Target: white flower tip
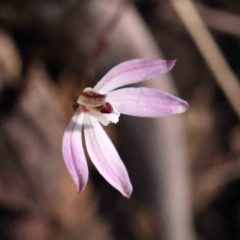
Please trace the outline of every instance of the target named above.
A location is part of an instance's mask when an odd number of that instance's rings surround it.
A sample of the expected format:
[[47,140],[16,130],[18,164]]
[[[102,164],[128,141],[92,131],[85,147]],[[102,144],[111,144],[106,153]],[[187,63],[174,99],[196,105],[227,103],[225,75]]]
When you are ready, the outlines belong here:
[[108,117],[109,121],[115,124],[118,123],[120,114],[116,113],[112,113],[107,115],[109,116]]

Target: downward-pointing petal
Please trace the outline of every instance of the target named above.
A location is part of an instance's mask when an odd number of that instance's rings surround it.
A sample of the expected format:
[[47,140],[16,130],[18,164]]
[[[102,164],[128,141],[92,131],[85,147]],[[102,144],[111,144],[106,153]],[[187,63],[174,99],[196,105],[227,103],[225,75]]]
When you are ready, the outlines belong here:
[[94,88],[94,90],[102,94],[106,93],[112,90],[125,85],[135,83],[142,81],[151,79],[159,76],[171,70],[174,65],[176,61],[174,60],[169,61],[158,59],[137,59],[133,60],[127,61],[118,65],[108,72],[98,83]]
[[187,110],[188,106],[187,102],[180,99],[171,95],[156,89],[144,88],[124,88],[122,89],[116,90],[108,94],[109,101],[110,101],[116,106],[117,110],[121,113],[135,116],[146,117],[160,117],[183,112]]
[[86,116],[86,125],[84,125],[84,131],[87,149],[90,157],[93,163],[104,178],[113,186],[118,190],[126,197],[130,197],[132,190],[132,186],[126,169],[115,148],[111,141],[103,129],[98,121],[94,117]]
[[84,152],[82,144],[82,129],[84,118],[84,114],[80,114],[78,110],[73,117],[64,133],[62,145],[63,156],[65,161],[65,163],[69,171],[71,176],[76,184],[78,188],[79,193],[83,191],[87,183],[88,179],[88,170],[87,163]]

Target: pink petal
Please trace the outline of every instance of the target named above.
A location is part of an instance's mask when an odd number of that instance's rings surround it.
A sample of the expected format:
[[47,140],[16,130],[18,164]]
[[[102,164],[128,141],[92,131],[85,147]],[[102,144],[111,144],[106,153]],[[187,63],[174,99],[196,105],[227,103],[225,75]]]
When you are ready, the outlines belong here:
[[84,114],[80,114],[78,110],[73,117],[64,133],[62,145],[62,150],[65,163],[69,171],[71,176],[76,184],[78,188],[78,193],[82,192],[84,189],[87,183],[88,179],[88,168],[82,144],[82,129],[84,118]]
[[90,157],[93,163],[96,167],[102,176],[114,187],[118,190],[126,197],[130,197],[132,190],[132,186],[126,169],[115,148],[113,144],[103,129],[98,121],[94,118],[90,116],[86,116],[86,124],[84,128],[85,139],[86,141],[86,146]]
[[143,117],[160,117],[183,112],[187,110],[188,106],[188,103],[180,99],[169,94],[156,89],[146,88],[124,88],[122,89],[116,90],[108,94],[109,101],[113,104],[120,113],[136,116]]
[[135,59],[137,60],[132,60],[124,62],[118,65],[109,71],[98,83],[94,88],[94,90],[102,94],[107,93],[112,90],[118,88],[122,86],[139,82],[157,77],[171,70],[175,64],[176,60],[166,61],[168,60],[154,59]]

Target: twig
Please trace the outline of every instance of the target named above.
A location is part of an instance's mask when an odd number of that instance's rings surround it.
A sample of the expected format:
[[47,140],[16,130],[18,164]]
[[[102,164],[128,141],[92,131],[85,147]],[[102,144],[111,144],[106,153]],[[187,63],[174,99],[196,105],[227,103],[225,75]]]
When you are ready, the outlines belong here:
[[213,202],[223,189],[228,183],[237,179],[239,179],[240,175],[239,166],[240,168],[240,161],[239,159],[235,159],[233,160],[213,167],[198,176],[197,175],[196,182],[197,182],[193,192],[193,207],[195,214],[195,215],[199,215],[201,213]]
[[237,15],[232,14],[228,12],[217,9],[211,9],[201,4],[196,4],[197,8],[206,24],[211,28],[227,34],[229,34],[239,38],[240,36],[240,27],[239,29],[240,23],[240,17]]
[[237,78],[229,66],[229,65],[221,52],[212,36],[191,0],[171,0],[171,2],[182,21],[184,25],[193,39],[203,57],[211,70],[217,81],[219,85],[229,101],[237,115],[240,119],[240,86]]

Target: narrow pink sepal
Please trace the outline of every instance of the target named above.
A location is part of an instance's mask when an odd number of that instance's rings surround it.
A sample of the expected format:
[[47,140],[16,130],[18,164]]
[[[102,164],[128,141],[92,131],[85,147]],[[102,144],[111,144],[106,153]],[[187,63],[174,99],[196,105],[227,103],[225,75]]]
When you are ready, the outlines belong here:
[[86,186],[88,179],[88,168],[82,144],[82,130],[84,119],[85,116],[77,111],[71,120],[64,134],[62,144],[62,150],[65,163],[71,176],[76,184],[78,189],[78,193],[82,192]]
[[86,116],[86,123],[84,128],[84,132],[87,150],[90,157],[93,163],[103,177],[114,187],[121,192],[124,196],[129,198],[132,192],[132,186],[126,169],[115,148],[113,144],[100,124],[96,119],[90,116]]
[[125,88],[113,91],[108,94],[108,98],[112,100],[110,101],[115,105],[118,112],[121,113],[135,116],[144,117],[158,117],[167,116],[172,114],[181,113],[187,110],[188,107],[188,103],[180,99],[169,94],[156,89],[146,88]]
[[98,83],[93,89],[97,91],[102,94],[107,93],[112,90],[118,88],[122,86],[139,82],[152,79],[157,77],[171,70],[175,64],[176,60],[172,60],[168,61],[169,60],[153,59],[137,59],[133,60],[127,61],[118,65],[109,71]]

